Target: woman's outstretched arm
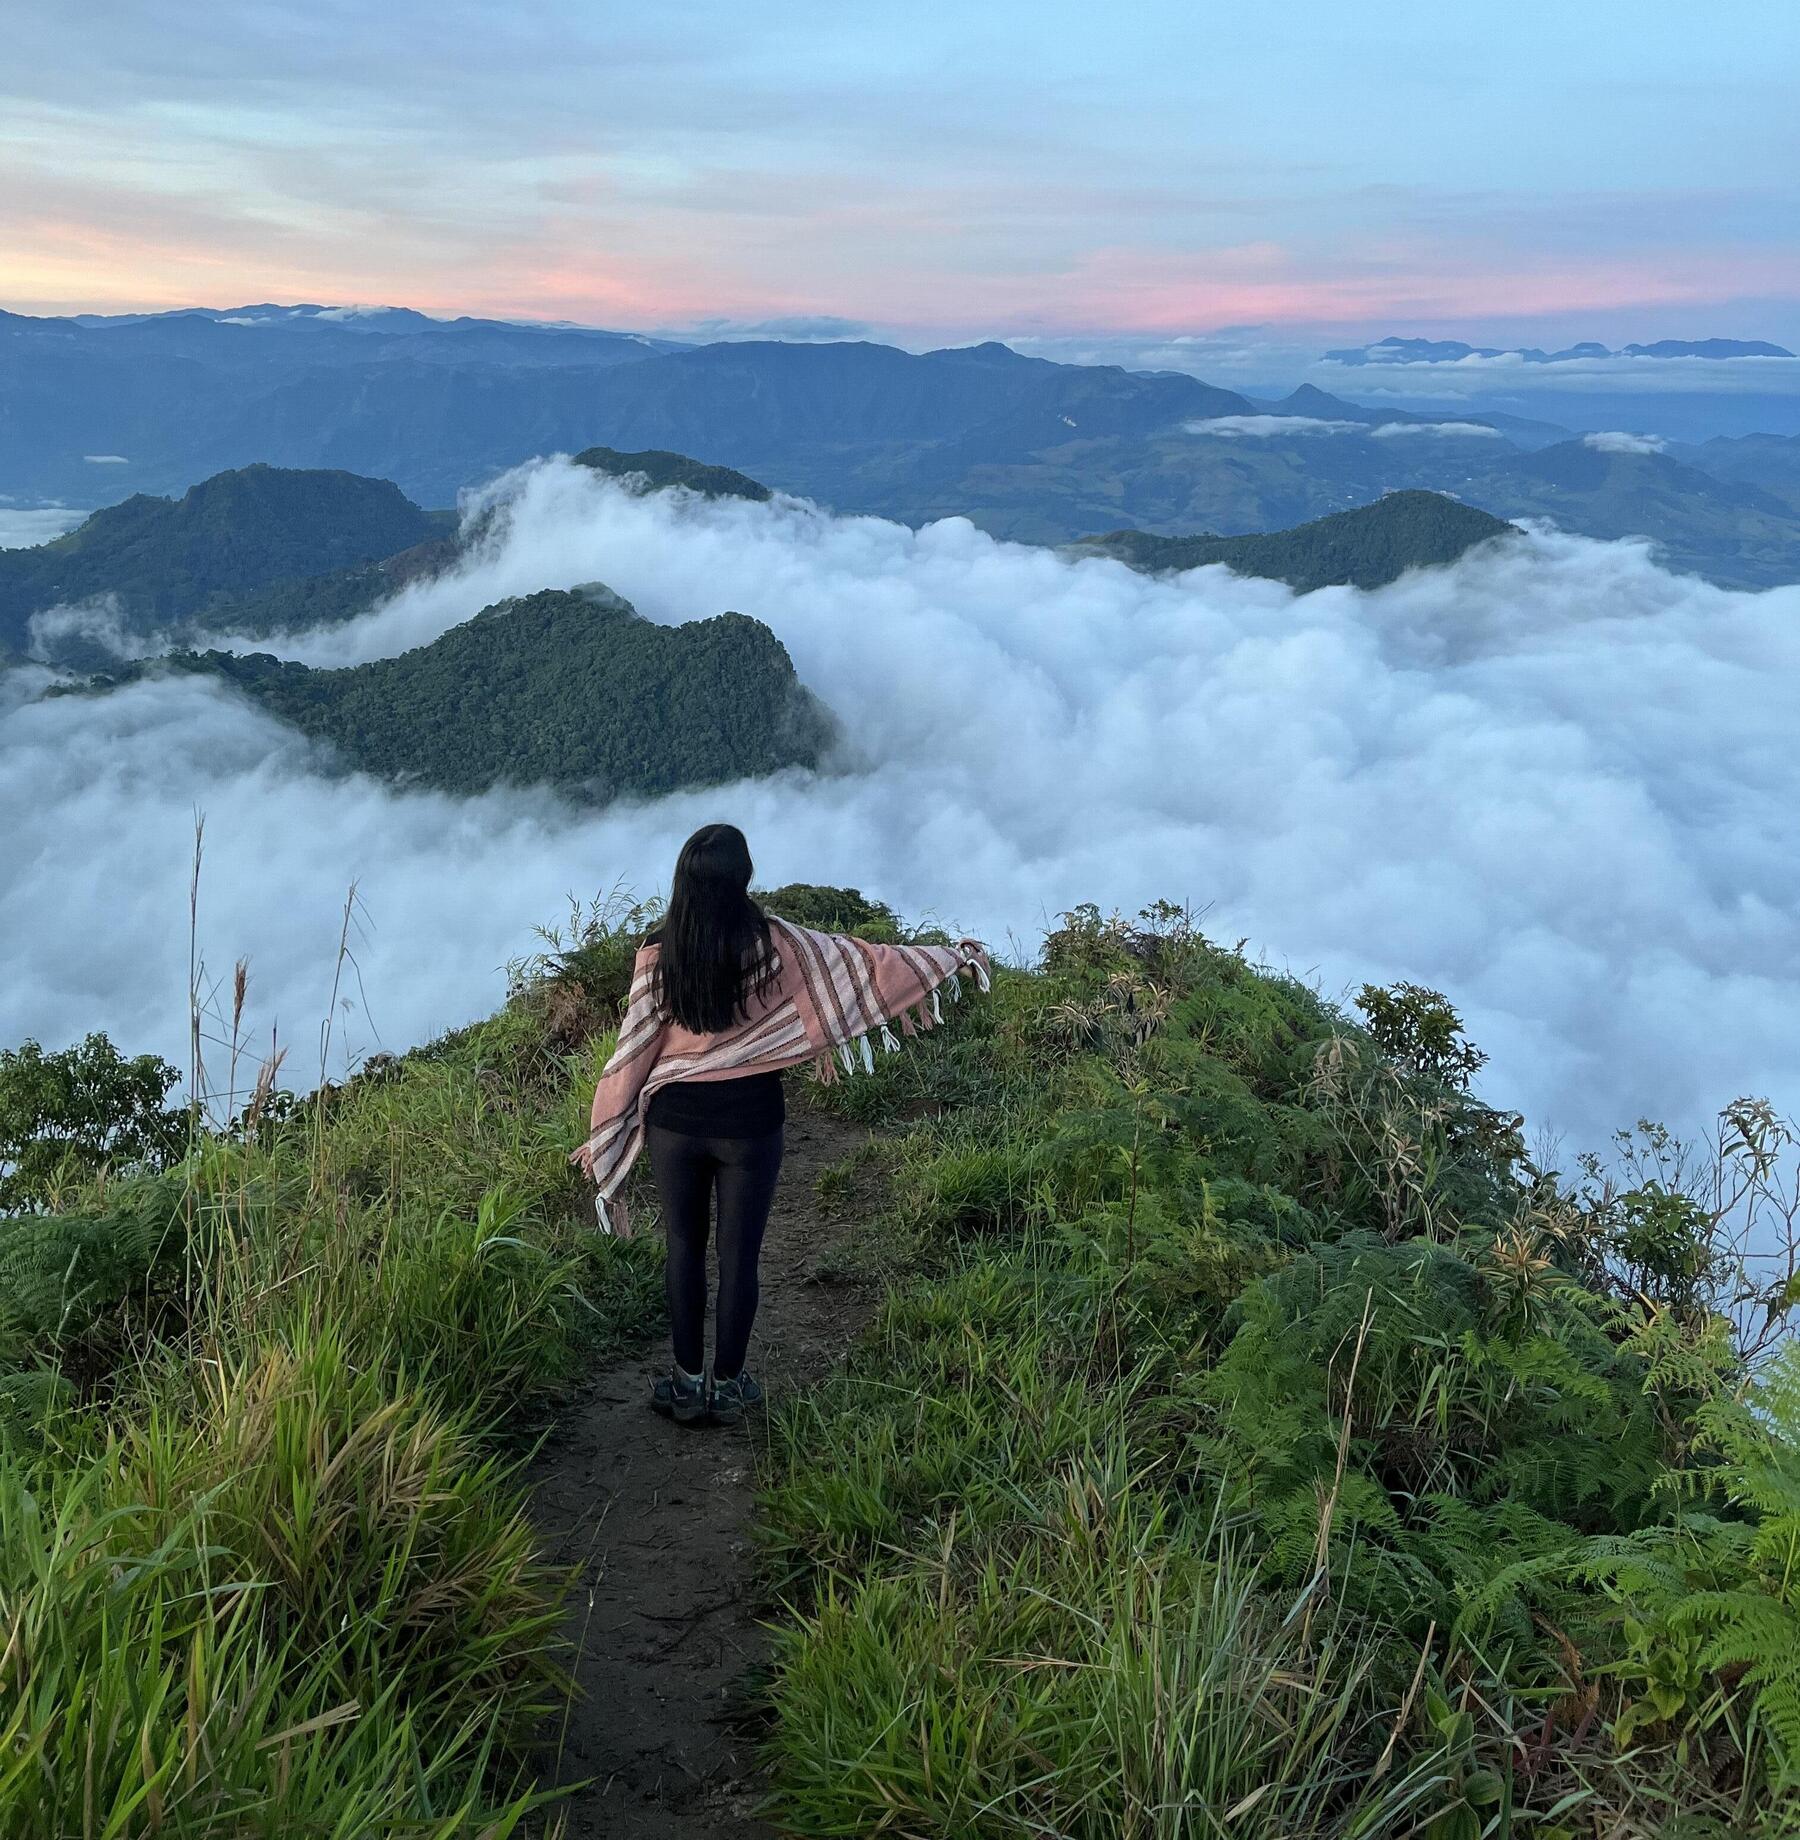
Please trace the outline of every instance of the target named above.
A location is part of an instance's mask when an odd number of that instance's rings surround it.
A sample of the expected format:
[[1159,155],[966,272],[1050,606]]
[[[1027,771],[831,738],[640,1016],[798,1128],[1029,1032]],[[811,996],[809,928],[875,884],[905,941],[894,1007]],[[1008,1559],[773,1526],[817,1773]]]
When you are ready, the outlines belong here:
[[[868,1065],[868,1034],[881,1030],[883,1047],[896,1045],[886,1033],[888,1023],[898,1021],[906,1034],[942,1021],[938,991],[946,986],[951,997],[960,995],[961,973],[969,973],[983,991],[989,987],[991,964],[987,950],[977,939],[965,936],[954,947],[916,944],[879,944],[848,934],[827,934],[789,926],[784,929],[791,935],[825,1044],[848,1070],[847,1054],[860,1053]],[[828,1075],[829,1061],[820,1070]]]

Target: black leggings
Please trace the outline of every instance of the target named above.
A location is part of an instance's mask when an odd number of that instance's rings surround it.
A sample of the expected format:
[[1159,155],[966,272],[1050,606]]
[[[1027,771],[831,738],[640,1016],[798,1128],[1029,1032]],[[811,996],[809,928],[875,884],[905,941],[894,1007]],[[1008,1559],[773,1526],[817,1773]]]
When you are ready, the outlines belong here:
[[743,1370],[759,1298],[758,1259],[783,1155],[782,1128],[754,1137],[700,1137],[653,1124],[647,1132],[648,1153],[661,1200],[667,1241],[665,1279],[675,1362],[690,1375],[702,1371],[707,1290],[706,1251],[713,1192],[717,1190],[719,1283],[716,1309],[714,1371],[719,1378],[735,1377]]

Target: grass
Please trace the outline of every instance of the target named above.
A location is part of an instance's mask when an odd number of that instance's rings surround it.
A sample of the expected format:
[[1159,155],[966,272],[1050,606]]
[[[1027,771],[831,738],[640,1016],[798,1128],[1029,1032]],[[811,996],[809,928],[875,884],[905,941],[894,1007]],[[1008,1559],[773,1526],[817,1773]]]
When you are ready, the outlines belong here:
[[1764,1386],[1688,1280],[1730,1230],[1700,1209],[1650,1286],[1613,1246],[1614,1202],[1529,1168],[1513,1123],[1466,1095],[1476,1056],[1431,992],[1373,993],[1367,1025],[1202,940],[1173,909],[1128,924],[1086,911],[1050,938],[1042,970],[1001,974],[992,999],[826,1099],[885,1129],[887,1302],[843,1373],[775,1411],[760,1511],[768,1580],[780,1601],[766,1753],[776,1822],[800,1835],[1333,1839],[1787,1835],[1800,1831],[1800,1801],[1782,1728],[1795,1568],[1742,1563],[1746,1549],[1791,1552],[1800,1520],[1800,1387]]
[[[819,1203],[860,1224],[843,1263],[886,1289],[872,1328],[839,1373],[771,1413],[758,1516],[775,1624],[763,1730],[774,1818],[795,1835],[1173,1840],[1775,1840],[1800,1828],[1800,1357],[1768,1355],[1783,1298],[1747,1294],[1706,1182],[1581,1183],[1530,1166],[1516,1122],[1469,1096],[1477,1056],[1432,992],[1367,992],[1362,1021],[1206,942],[1174,908],[1114,919],[1066,915],[1037,970],[1001,972],[990,996],[820,1097],[881,1137],[818,1179]],[[71,1178],[53,1213],[0,1219],[0,1837],[482,1835],[553,1832],[537,1741],[565,1690],[554,1639],[563,1580],[541,1564],[519,1495],[518,1462],[573,1376],[660,1318],[656,1244],[600,1237],[570,1165],[645,909],[580,913],[521,967],[499,1015],[291,1106],[263,1099],[165,1173]],[[1774,1182],[1779,1133],[1750,1141],[1743,1167]]]
[[562,1054],[549,1043],[541,1006],[523,998],[494,1018],[242,1134],[208,1139],[172,1175],[103,1182],[69,1214],[0,1225],[16,1270],[35,1247],[35,1337],[15,1333],[11,1429],[0,1436],[0,1834],[11,1836],[503,1836],[549,1820],[534,1789],[539,1728],[564,1693],[554,1641],[564,1580],[539,1562],[517,1475],[533,1431],[580,1368],[659,1315],[654,1247],[600,1238],[568,1157],[607,1037]]

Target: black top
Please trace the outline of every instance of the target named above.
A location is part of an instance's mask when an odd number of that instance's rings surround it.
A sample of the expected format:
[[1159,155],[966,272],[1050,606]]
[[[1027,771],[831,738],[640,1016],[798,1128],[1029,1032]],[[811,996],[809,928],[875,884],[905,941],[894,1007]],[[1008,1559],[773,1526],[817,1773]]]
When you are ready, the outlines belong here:
[[759,1136],[779,1128],[785,1120],[785,1097],[780,1072],[769,1072],[712,1080],[675,1081],[659,1088],[650,1098],[646,1114],[646,1124],[696,1136],[731,1137]]

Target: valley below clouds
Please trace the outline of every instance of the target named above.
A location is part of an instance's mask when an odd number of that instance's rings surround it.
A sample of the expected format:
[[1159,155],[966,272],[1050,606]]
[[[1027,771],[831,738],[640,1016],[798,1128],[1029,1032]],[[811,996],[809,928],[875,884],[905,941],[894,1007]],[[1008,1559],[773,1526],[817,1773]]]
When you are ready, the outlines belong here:
[[1739,593],[1659,569],[1646,546],[1542,533],[1373,590],[1292,591],[1213,567],[1170,579],[995,540],[958,518],[913,529],[778,498],[768,504],[631,493],[592,471],[549,460],[513,472],[465,507],[497,514],[463,566],[346,625],[251,645],[328,667],[420,646],[503,596],[600,580],[665,624],[737,609],[767,623],[845,731],[831,768],[585,810],[528,787],[463,799],[326,774],[314,748],[209,679],[158,678],[98,697],[31,700],[48,678],[34,669],[0,676],[0,804],[12,817],[0,884],[0,1041],[61,1044],[94,1029],[186,1064],[189,882],[196,812],[205,814],[198,936],[215,977],[248,956],[250,1053],[278,1026],[293,1084],[316,1079],[345,889],[356,882],[359,913],[331,1059],[403,1048],[494,1008],[506,965],[577,901],[618,888],[659,893],[682,837],[709,819],[742,825],[764,882],[840,882],[1027,956],[1059,911],[1084,900],[1131,910],[1160,897],[1194,904],[1209,934],[1342,997],[1365,981],[1412,980],[1446,990],[1491,1058],[1481,1091],[1584,1148],[1644,1114],[1692,1131],[1740,1092],[1793,1109],[1800,1073],[1800,780],[1787,693],[1800,665],[1800,586]]

